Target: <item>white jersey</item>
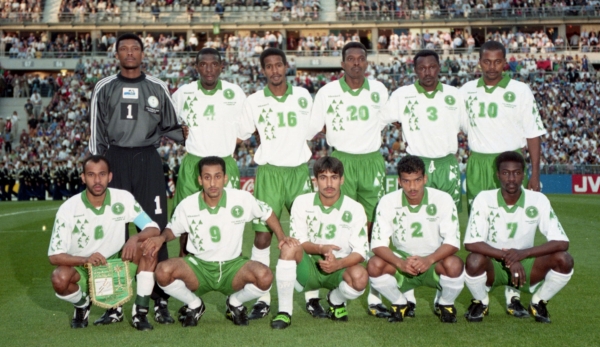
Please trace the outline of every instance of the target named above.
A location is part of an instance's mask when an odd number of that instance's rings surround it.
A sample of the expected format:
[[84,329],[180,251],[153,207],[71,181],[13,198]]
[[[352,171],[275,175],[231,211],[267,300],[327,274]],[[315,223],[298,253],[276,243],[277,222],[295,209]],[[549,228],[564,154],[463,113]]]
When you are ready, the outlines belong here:
[[522,193],[516,204],[511,207],[507,206],[500,189],[481,191],[474,200],[464,242],[466,244],[484,242],[497,249],[524,249],[533,247],[536,230],[538,228],[548,241],[569,241],[564,230],[555,214],[547,197],[541,193],[529,190],[522,189]]
[[133,222],[142,230],[149,227],[159,228],[158,224],[152,221],[136,201],[132,194],[124,190],[112,188],[107,188],[103,205],[98,210],[89,201],[85,191],[72,197],[62,204],[57,213],[49,246],[48,255],[67,254],[74,256],[88,257],[97,252],[101,253],[106,258],[111,257],[122,249],[125,243],[125,232],[127,223]]
[[371,248],[390,247],[390,239],[396,251],[405,256],[415,255],[420,256],[427,256],[435,252],[443,243],[460,248],[460,236],[458,216],[455,203],[450,195],[442,191],[426,187],[424,196],[420,205],[414,207],[410,205],[402,189],[385,195],[378,204],[372,235]]
[[214,156],[224,157],[232,155],[235,149],[238,135],[238,125],[241,118],[243,103],[247,97],[239,86],[222,80],[218,81],[214,90],[205,90],[202,86],[200,80],[181,86],[173,95],[173,99],[178,119],[189,127],[189,134],[185,144],[187,152],[199,157]]
[[403,86],[394,91],[383,109],[383,113],[401,123],[403,140],[408,144],[406,150],[409,154],[429,158],[441,158],[457,152],[458,148],[457,134],[462,130],[467,133],[463,122],[466,120],[466,112],[464,103],[458,89],[438,82],[436,89],[428,93],[417,81],[414,85]]
[[342,79],[328,83],[317,92],[311,116],[312,127],[319,132],[325,125],[327,142],[337,150],[352,154],[365,154],[379,151],[382,142],[381,131],[391,120],[385,118],[380,111],[388,100],[388,90],[380,81],[365,79],[363,85],[357,90],[353,92],[342,77]]
[[309,193],[297,197],[292,207],[290,221],[290,236],[296,238],[302,243],[309,242],[326,245],[331,244],[338,246],[342,249],[333,251],[335,258],[343,258],[353,253],[359,253],[365,260],[368,249],[367,220],[364,208],[358,202],[342,194],[333,206],[326,208],[322,204],[318,193]]
[[244,103],[243,114],[241,121],[239,138],[243,140],[248,139],[257,128],[260,135],[261,144],[255,152],[254,161],[260,165],[269,164],[284,167],[294,167],[308,162],[312,153],[306,141],[312,139],[317,132],[310,129],[310,111],[312,107],[312,98],[306,89],[299,87],[294,87],[289,83],[284,95],[280,97],[274,96],[268,87],[251,95]]
[[534,138],[546,134],[533,94],[526,84],[512,79],[507,75],[494,87],[488,88],[482,78],[467,83],[460,88],[465,103],[468,116],[468,138],[469,146],[472,151],[487,154],[494,154],[526,147],[528,138]]
[[171,221],[167,226],[177,238],[184,233],[189,233],[186,248],[188,252],[205,261],[227,261],[239,257],[242,251],[243,234],[246,223],[255,219],[265,221],[271,216],[272,210],[268,205],[256,199],[248,191],[224,188],[222,197],[215,208],[210,208],[202,198],[202,191],[191,195],[184,199],[175,209]]

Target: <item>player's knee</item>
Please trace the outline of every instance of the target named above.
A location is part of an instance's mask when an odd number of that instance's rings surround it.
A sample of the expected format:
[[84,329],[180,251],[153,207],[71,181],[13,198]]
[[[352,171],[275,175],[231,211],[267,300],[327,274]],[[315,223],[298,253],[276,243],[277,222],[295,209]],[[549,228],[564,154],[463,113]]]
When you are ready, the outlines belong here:
[[552,258],[554,263],[553,270],[563,273],[570,273],[574,266],[574,260],[572,256],[568,252],[564,251],[565,252],[558,252],[554,254]]
[[357,291],[361,291],[365,289],[368,283],[369,277],[367,270],[363,267],[359,265],[354,267],[350,273],[351,279],[352,280],[351,287]]
[[71,275],[67,273],[63,267],[58,267],[52,272],[51,279],[52,284],[54,289],[56,293],[63,295],[67,290],[69,286],[71,278]]
[[271,270],[266,266],[262,264],[261,263],[259,267],[258,265],[255,271],[256,283],[257,287],[262,290],[266,290],[270,288],[273,281],[273,274]]
[[298,253],[302,252],[302,247],[300,246],[291,246],[287,244],[284,244],[281,249],[280,254],[280,259],[285,260],[294,260],[298,254]]
[[367,270],[368,276],[373,277],[378,277],[382,275],[382,270],[385,265],[385,261],[377,256],[373,256],[375,257],[370,258],[367,265]]
[[463,271],[464,266],[463,262],[458,256],[452,255],[443,259],[441,263],[445,271],[446,276],[454,278],[459,277]]
[[466,259],[465,270],[468,275],[473,276],[478,274],[484,270],[487,262],[487,258],[483,255],[476,253],[470,253]]
[[272,237],[270,233],[268,232],[257,232],[255,236],[255,238],[254,245],[259,249],[264,249],[270,247]]
[[171,274],[171,270],[169,264],[165,262],[160,262],[156,267],[155,273],[156,281],[159,285],[164,286],[168,285],[170,281]]

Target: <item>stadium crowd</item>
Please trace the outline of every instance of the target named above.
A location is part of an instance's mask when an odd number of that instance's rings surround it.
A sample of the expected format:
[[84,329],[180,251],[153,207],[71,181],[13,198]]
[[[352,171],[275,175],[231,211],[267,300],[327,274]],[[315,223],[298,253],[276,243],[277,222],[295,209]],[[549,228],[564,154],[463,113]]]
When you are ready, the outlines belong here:
[[41,20],[43,8],[43,0],[0,0],[0,21],[19,22],[27,21],[38,22]]

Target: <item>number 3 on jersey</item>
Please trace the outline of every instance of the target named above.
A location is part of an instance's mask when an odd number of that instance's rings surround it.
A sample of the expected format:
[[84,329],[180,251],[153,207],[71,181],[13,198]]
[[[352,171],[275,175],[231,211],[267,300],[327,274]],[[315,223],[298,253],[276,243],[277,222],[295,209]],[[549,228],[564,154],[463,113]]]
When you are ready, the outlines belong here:
[[138,104],[128,103],[121,103],[121,117],[119,117],[123,120],[137,120],[138,118]]

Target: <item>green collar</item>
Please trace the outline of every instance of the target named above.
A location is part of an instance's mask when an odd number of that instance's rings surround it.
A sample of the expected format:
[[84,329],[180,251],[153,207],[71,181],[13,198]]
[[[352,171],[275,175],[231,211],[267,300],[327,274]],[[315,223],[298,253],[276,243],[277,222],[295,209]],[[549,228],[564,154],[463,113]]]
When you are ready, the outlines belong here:
[[477,87],[482,87],[484,88],[486,93],[490,94],[494,92],[497,87],[500,87],[505,89],[508,85],[511,79],[509,75],[505,73],[503,73],[503,77],[495,86],[491,87],[491,88],[486,85],[482,77],[478,80]]
[[424,195],[420,204],[413,208],[409,203],[403,190],[402,195],[402,206],[404,207],[408,207],[409,211],[412,213],[418,213],[422,205],[423,206],[427,206],[428,204],[428,193],[427,188],[425,188]]
[[352,90],[346,82],[345,80],[345,76],[339,80],[339,82],[343,92],[347,92],[353,96],[358,96],[363,89],[368,90],[370,90],[370,88],[367,77],[366,79],[365,77],[363,84],[360,88],[355,91]]
[[292,86],[288,81],[286,91],[283,96],[279,97],[274,95],[270,90],[268,84],[264,89],[264,96],[267,97],[272,97],[276,100],[281,103],[285,102],[288,96],[293,94],[293,90]]
[[442,83],[438,81],[438,83],[435,89],[431,92],[427,92],[420,84],[418,80],[414,83],[416,89],[420,94],[424,94],[428,99],[433,99],[437,93],[438,91],[443,92],[443,87]]
[[339,211],[343,202],[344,196],[342,193],[339,198],[333,205],[328,208],[324,207],[319,196],[319,192],[315,193],[314,201],[313,202],[314,206],[318,206],[320,207],[322,212],[326,214],[329,214],[333,209],[337,209]]
[[501,193],[501,189],[498,189],[497,198],[498,202],[498,206],[503,208],[505,209],[507,213],[514,213],[518,207],[524,208],[525,193],[524,192],[522,188],[521,189],[521,194],[518,200],[515,205],[513,205],[510,209],[507,205]]
[[224,208],[226,207],[227,197],[226,192],[224,189],[222,195],[216,207],[214,208],[210,208],[206,203],[202,197],[202,190],[199,196],[199,209],[202,210],[206,210],[211,214],[217,214],[222,206]]
[[94,214],[99,215],[103,215],[106,206],[110,206],[111,205],[111,201],[110,190],[106,188],[106,193],[102,206],[98,209],[92,205],[87,196],[87,189],[82,192],[81,197],[82,197],[82,201],[86,207],[87,208],[91,210]]
[[220,78],[217,82],[216,86],[212,90],[208,90],[203,87],[201,83],[201,82],[200,78],[197,82],[198,88],[198,90],[200,90],[206,95],[211,96],[215,94],[218,90],[222,90],[222,84]]

